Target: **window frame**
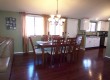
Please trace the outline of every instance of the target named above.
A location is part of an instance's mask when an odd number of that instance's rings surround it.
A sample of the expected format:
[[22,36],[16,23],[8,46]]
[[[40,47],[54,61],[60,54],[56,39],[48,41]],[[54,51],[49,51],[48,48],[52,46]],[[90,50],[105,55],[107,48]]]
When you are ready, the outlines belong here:
[[[33,21],[34,26],[33,24],[34,32],[32,34],[28,34],[28,36],[36,35],[39,36],[44,35],[44,21],[44,17],[39,15],[33,15],[30,14],[26,15],[26,17],[30,17],[34,18],[34,23]],[[43,27],[43,31],[42,29],[43,33],[42,35],[42,33],[40,34],[36,34],[35,30],[36,32],[36,20],[35,19],[36,17],[40,17],[43,18],[43,25],[42,23]],[[26,24],[27,25],[27,21]],[[27,27],[28,26],[26,26],[26,27]]]

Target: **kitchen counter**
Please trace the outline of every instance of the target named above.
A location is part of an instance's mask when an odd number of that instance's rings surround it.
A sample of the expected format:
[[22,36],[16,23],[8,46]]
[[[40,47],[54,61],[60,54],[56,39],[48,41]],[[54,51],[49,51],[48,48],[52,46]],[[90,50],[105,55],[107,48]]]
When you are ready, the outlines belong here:
[[85,36],[88,37],[100,37],[98,36]]
[[100,46],[100,37],[98,36],[86,36],[86,39],[85,48],[98,47]]

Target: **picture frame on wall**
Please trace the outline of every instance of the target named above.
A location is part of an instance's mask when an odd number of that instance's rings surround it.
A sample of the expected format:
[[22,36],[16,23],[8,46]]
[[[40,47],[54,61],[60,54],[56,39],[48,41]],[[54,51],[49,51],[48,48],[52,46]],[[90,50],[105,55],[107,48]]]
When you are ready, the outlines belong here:
[[16,29],[16,18],[11,17],[7,17],[5,18],[6,22],[6,27],[8,30],[12,30]]

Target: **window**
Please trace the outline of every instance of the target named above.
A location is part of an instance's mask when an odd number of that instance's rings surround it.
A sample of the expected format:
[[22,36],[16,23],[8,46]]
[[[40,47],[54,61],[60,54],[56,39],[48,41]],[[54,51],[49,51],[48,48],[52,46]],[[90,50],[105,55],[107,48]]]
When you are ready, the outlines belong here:
[[49,23],[49,29],[50,35],[58,35],[62,36],[63,31],[64,33],[63,28],[65,26],[61,25],[57,25],[57,26],[54,24]]
[[96,22],[91,22],[89,23],[89,27],[87,31],[87,32],[92,31],[90,32],[95,32],[96,30]]
[[44,33],[44,20],[42,16],[38,16],[28,15],[26,17],[26,26],[27,34],[28,36],[33,35],[43,35]]

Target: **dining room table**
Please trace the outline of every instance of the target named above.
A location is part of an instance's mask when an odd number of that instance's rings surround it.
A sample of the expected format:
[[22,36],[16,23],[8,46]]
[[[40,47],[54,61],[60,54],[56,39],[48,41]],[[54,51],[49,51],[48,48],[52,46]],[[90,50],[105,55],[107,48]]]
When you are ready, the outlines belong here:
[[[45,60],[44,62],[45,54],[44,56],[45,53],[44,52],[45,48],[51,48],[56,46],[56,44],[55,44],[51,41],[36,41],[38,47],[41,48],[42,52],[42,64],[44,64]],[[62,45],[65,46],[63,45],[68,45],[66,42],[64,43],[60,43],[60,47]]]
[[[70,52],[71,53],[70,51],[73,51],[72,53],[76,53],[73,50],[76,50],[76,48],[77,46],[76,46],[76,39],[74,37],[72,43],[68,43],[68,40],[64,40],[64,42],[61,42],[59,44],[56,45],[53,41],[53,40],[52,41],[36,41],[36,43],[38,47],[41,48],[42,51],[42,63],[44,65],[45,64],[45,55],[44,55],[45,53],[44,53],[45,51],[44,50],[46,50],[46,48],[49,48],[51,49],[57,46],[57,47],[63,47],[63,49],[66,49],[66,50],[63,50],[64,55],[67,52],[68,53]],[[74,47],[74,49],[72,47]],[[69,50],[72,49],[72,50]],[[67,48],[68,47],[68,48]],[[47,49],[48,50],[48,49]],[[67,51],[66,51],[67,50]],[[48,52],[48,51],[47,51]],[[51,52],[51,51],[50,51]],[[62,52],[61,52],[62,53]],[[52,54],[52,53],[51,53]],[[73,54],[72,55],[73,55]]]

